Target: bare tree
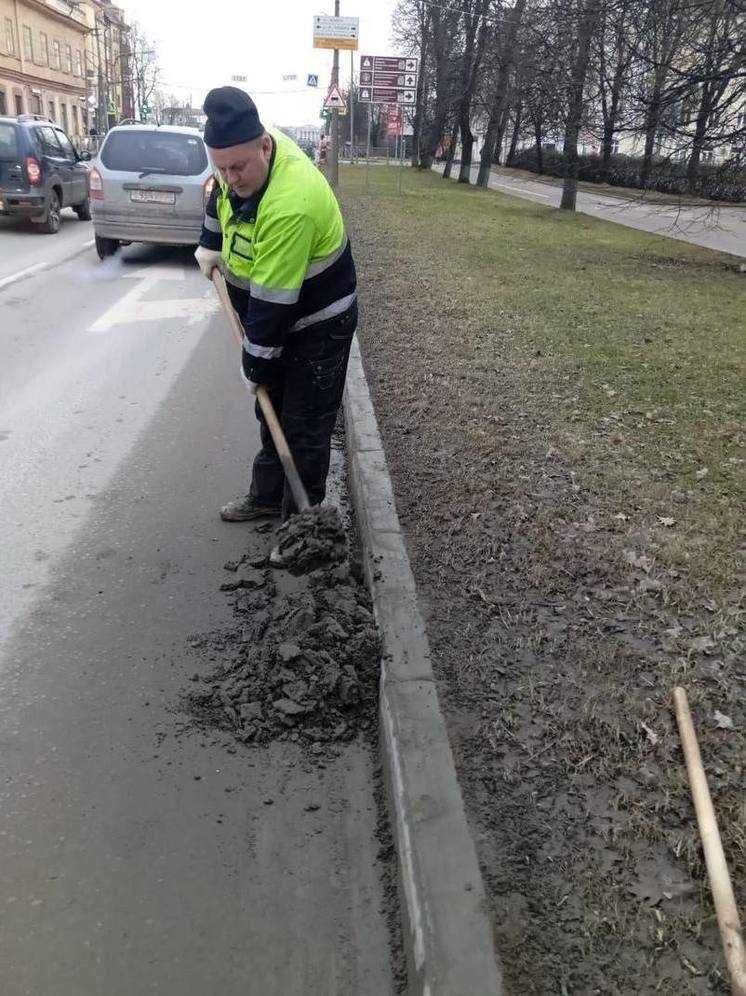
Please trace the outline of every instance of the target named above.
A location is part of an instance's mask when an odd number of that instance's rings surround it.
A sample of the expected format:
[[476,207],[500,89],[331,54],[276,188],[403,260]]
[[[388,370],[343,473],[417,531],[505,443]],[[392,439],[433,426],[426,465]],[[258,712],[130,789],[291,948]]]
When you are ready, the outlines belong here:
[[579,0],[571,5],[571,13],[577,18],[577,38],[572,55],[572,64],[564,136],[564,178],[560,209],[574,211],[576,206],[578,179],[578,142],[583,114],[585,89],[590,61],[592,42],[600,21],[601,9],[601,0]]
[[517,57],[517,40],[528,0],[515,0],[513,7],[504,13],[500,27],[499,36],[501,40],[497,46],[496,59],[498,68],[494,88],[490,102],[490,109],[486,132],[480,158],[480,167],[476,184],[485,188],[488,184],[491,166],[495,158],[507,114],[510,76]]
[[431,6],[430,25],[430,57],[433,69],[433,86],[434,94],[432,112],[429,122],[422,135],[420,162],[421,167],[429,169],[433,162],[435,153],[443,138],[446,121],[454,101],[458,76],[458,31],[461,15],[461,10],[454,6]]
[[633,9],[640,0],[603,0],[601,9],[597,59],[598,65],[600,108],[602,120],[601,149],[601,177],[604,182],[607,178],[616,135],[619,131],[624,95],[629,90],[631,69],[635,52],[630,42],[630,34]]
[[419,70],[417,86],[415,110],[412,122],[413,132],[412,155],[412,166],[417,166],[419,162],[421,139],[426,120],[427,102],[433,86],[431,57],[431,6],[428,0],[401,0],[394,13],[394,35],[402,50],[407,54],[416,54],[419,59]]
[[139,24],[134,22],[130,31],[130,49],[129,61],[134,109],[138,119],[143,120],[147,115],[146,109],[150,110],[158,83],[158,79],[160,71],[157,61],[157,53]]
[[492,0],[462,0],[463,8],[462,24],[463,46],[460,77],[458,83],[457,108],[457,116],[461,141],[461,163],[458,181],[467,184],[471,182],[471,166],[473,153],[474,137],[471,128],[472,105],[487,38],[487,17]]

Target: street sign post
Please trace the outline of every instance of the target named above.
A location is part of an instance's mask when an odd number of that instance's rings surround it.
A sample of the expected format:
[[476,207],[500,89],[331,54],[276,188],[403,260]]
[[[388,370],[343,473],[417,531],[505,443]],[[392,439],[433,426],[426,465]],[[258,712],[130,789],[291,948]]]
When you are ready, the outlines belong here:
[[418,59],[409,57],[387,56],[370,56],[362,55],[360,61],[360,102],[388,104],[397,104],[414,107],[416,103],[416,97],[418,73]]
[[337,50],[344,49],[353,51],[358,49],[359,27],[359,18],[321,15],[315,15],[314,20],[314,27],[313,44],[314,48],[332,49]]

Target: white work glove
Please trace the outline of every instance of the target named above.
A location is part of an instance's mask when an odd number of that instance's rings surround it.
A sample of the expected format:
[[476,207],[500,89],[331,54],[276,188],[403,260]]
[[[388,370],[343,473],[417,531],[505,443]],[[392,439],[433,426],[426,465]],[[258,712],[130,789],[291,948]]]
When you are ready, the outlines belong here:
[[209,279],[212,279],[212,271],[215,267],[219,268],[222,258],[221,252],[211,250],[199,245],[195,253],[195,258],[203,275]]

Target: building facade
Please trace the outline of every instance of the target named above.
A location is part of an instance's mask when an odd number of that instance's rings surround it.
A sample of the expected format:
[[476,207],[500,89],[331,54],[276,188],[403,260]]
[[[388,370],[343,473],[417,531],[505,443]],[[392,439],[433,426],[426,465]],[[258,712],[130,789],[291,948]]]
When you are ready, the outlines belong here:
[[60,0],[0,0],[0,114],[15,115],[25,113],[45,115],[64,127],[71,135],[83,135],[86,121],[86,101],[88,93],[84,70],[84,57],[87,29],[84,17],[80,10]]
[[287,126],[280,129],[297,143],[303,145],[309,145],[315,148],[319,143],[324,130],[319,126],[311,124],[303,126]]
[[128,32],[121,10],[105,0],[0,0],[0,115],[39,114],[49,118],[62,127],[80,144],[93,128],[101,133],[122,117],[132,117]]

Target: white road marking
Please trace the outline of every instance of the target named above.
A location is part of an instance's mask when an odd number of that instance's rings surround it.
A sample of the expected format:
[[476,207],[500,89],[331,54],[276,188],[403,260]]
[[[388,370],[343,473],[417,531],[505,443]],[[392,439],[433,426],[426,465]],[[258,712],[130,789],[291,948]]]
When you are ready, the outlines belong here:
[[0,290],[12,284],[46,268],[51,264],[44,262],[33,265],[0,280]]
[[175,320],[186,321],[187,325],[194,325],[218,311],[219,302],[215,297],[186,298],[159,300],[143,300],[145,293],[162,280],[184,281],[187,277],[183,269],[149,267],[123,274],[123,278],[137,281],[134,286],[91,325],[86,332],[93,335],[105,334],[116,326],[143,322]]
[[524,193],[529,195],[546,199],[550,199],[551,195],[539,193],[535,191],[517,187],[512,184],[495,181],[496,185],[515,192]]
[[36,273],[62,264],[74,258],[95,244],[95,239],[80,244],[74,249],[70,255],[57,260],[46,261],[38,263],[19,271],[4,278],[0,279],[0,290]]

